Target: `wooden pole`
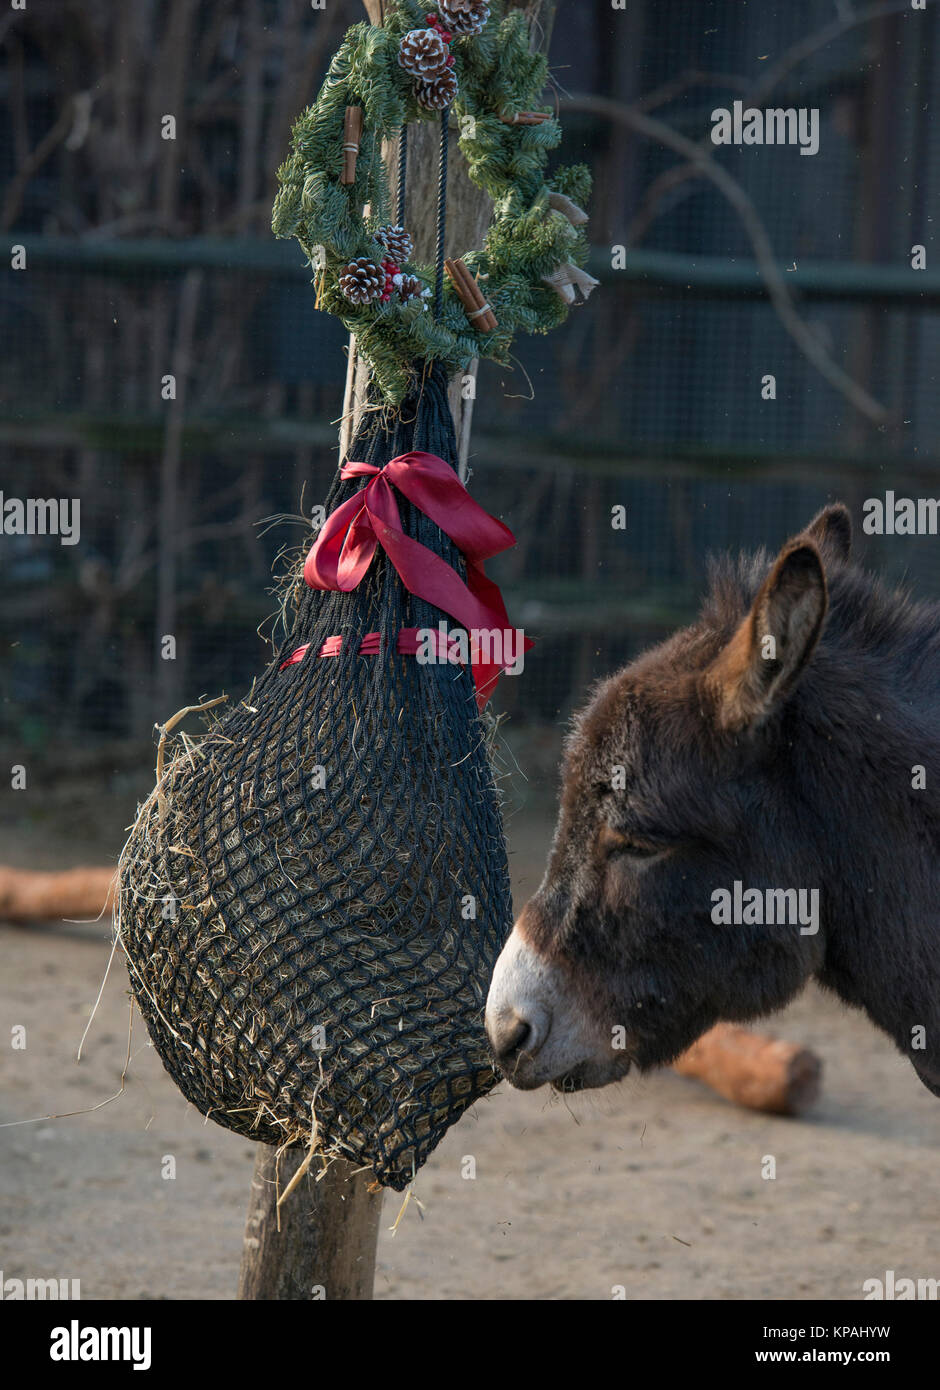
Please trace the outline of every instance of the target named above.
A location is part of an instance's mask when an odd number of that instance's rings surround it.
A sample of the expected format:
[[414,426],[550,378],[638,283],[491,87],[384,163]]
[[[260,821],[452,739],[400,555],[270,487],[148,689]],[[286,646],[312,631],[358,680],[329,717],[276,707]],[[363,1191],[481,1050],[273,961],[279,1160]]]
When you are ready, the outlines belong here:
[[314,1178],[320,1167],[316,1161],[280,1207],[280,1227],[278,1231],[277,1191],[283,1192],[304,1158],[303,1151],[292,1151],[281,1158],[279,1181],[275,1177],[276,1149],[259,1145],[246,1225],[237,1299],[269,1301],[370,1300],[373,1295],[376,1249],[382,1205],[382,1191],[370,1192],[370,1175],[357,1171],[346,1161],[333,1162],[319,1182]]

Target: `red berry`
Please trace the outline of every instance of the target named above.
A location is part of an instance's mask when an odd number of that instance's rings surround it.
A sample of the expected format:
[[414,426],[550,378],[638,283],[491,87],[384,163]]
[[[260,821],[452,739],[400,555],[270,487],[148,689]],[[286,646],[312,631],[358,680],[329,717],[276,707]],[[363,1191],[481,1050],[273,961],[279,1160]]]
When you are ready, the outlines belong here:
[[446,60],[446,65],[450,67],[455,65],[455,59],[452,54]]
[[438,18],[436,14],[427,14],[426,18],[428,25],[432,26],[438,24]]
[[444,30],[439,30],[439,34],[442,40],[446,43],[450,43],[452,40],[452,34]]

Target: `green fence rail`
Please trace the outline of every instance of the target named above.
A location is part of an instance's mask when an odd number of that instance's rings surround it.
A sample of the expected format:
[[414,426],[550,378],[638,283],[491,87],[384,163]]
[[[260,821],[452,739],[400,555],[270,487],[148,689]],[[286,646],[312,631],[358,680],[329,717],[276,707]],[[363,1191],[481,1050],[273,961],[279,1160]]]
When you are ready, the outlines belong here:
[[[143,272],[180,273],[192,267],[233,273],[249,271],[286,280],[309,282],[312,272],[293,243],[259,239],[221,239],[201,238],[177,240],[80,238],[74,239],[12,234],[8,234],[11,244],[25,247],[27,265],[48,270],[82,270],[119,276],[138,276]],[[588,269],[603,283],[630,284],[646,291],[753,299],[767,298],[767,290],[755,262],[639,249],[626,251],[624,269],[613,269],[613,249],[596,246],[591,251]],[[802,298],[833,302],[872,302],[940,309],[940,270],[914,270],[908,265],[807,260],[779,266],[791,290]]]

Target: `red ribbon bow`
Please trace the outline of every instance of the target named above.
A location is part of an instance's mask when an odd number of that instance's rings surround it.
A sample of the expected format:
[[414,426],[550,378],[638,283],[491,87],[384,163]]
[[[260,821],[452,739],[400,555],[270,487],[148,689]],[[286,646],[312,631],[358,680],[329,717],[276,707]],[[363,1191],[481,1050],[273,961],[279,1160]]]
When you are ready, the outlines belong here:
[[[497,664],[479,659],[479,645],[472,640],[475,631],[499,630],[501,635],[512,631],[499,588],[485,574],[481,563],[516,543],[511,530],[475,503],[445,459],[417,450],[394,458],[383,467],[349,460],[341,468],[342,478],[369,477],[367,486],[328,516],[307,558],[304,571],[306,583],[313,589],[352,591],[366,574],[378,546],[382,547],[408,591],[429,602],[459,622],[471,635],[472,666],[478,706],[482,710],[508,660]],[[400,491],[452,539],[466,561],[466,584],[446,561],[404,533],[393,489]],[[532,647],[531,639],[524,639],[523,651]]]

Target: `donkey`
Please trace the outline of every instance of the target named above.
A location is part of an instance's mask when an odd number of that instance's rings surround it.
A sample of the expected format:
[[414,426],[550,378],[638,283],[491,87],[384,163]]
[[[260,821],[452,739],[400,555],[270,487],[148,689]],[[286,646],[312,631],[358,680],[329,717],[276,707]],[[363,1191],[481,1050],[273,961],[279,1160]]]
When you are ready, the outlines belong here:
[[[827,508],[772,561],[766,551],[712,565],[710,591],[698,620],[599,685],[566,741],[559,818],[544,880],[519,916],[496,965],[486,1007],[486,1028],[497,1065],[515,1086],[528,1090],[549,1082],[560,1091],[602,1086],[628,1073],[669,1063],[718,1021],[747,1021],[783,1006],[812,976],[890,1035],[932,1093],[940,1096],[940,603],[914,605],[850,561],[851,519],[844,505]],[[818,903],[816,913],[790,911],[796,901]]]

